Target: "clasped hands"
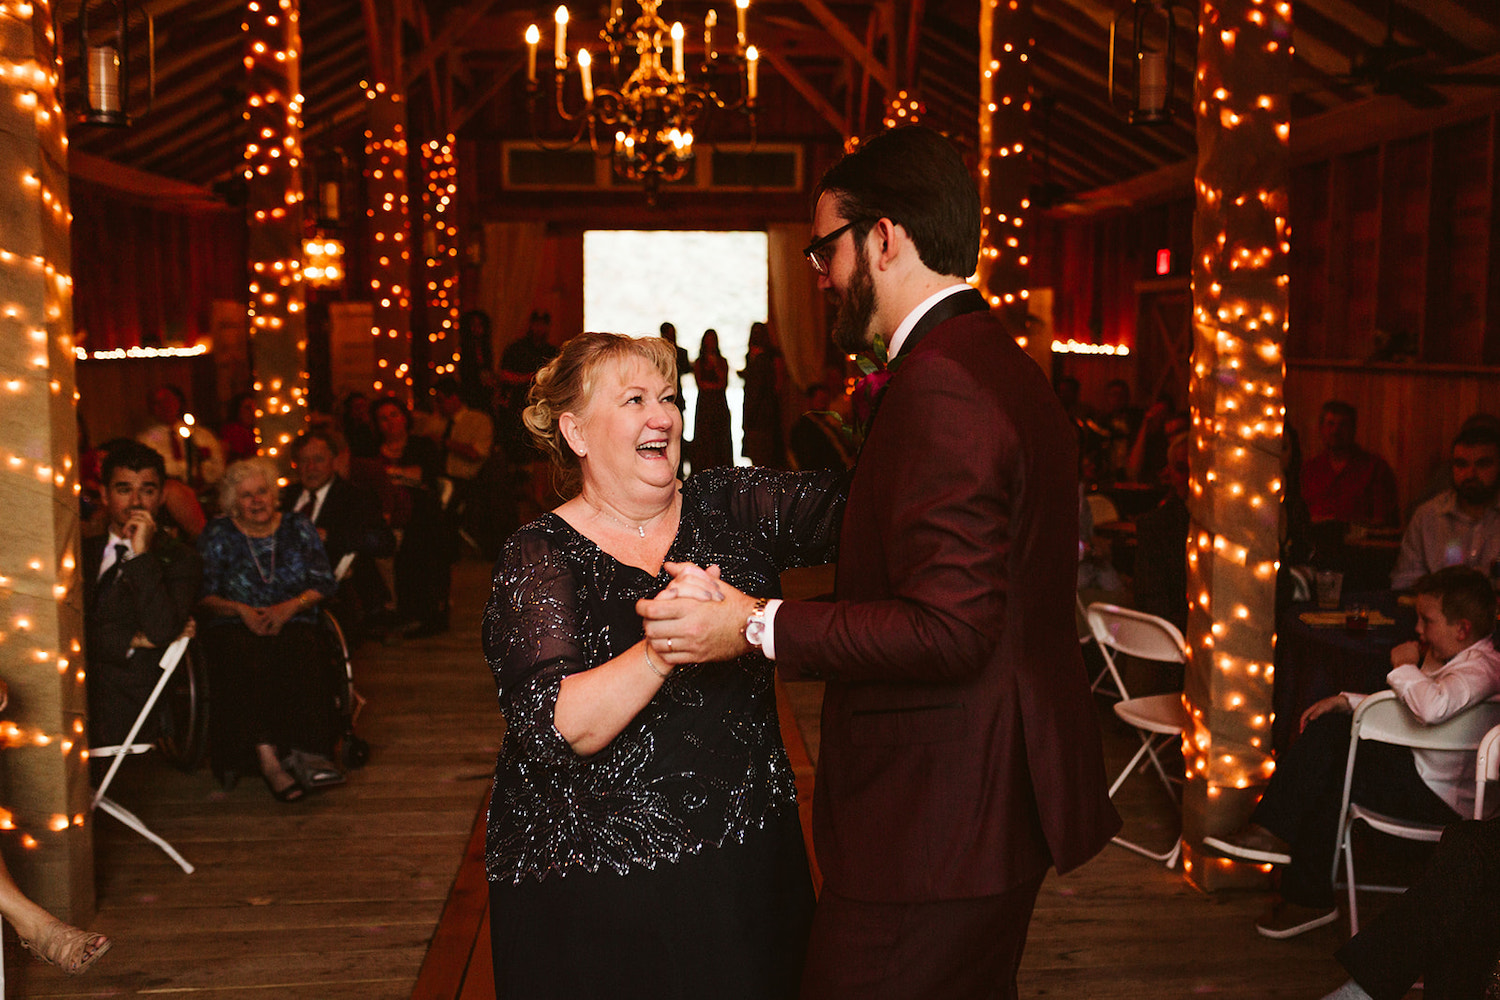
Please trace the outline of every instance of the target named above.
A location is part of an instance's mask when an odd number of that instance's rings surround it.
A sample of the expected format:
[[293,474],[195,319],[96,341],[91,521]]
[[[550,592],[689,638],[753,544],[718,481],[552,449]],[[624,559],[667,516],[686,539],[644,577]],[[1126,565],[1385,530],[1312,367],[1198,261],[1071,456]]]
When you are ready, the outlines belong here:
[[242,603],[235,611],[247,628],[256,635],[269,636],[279,634],[286,623],[301,609],[301,604],[295,599],[264,607],[254,607]]
[[652,654],[675,666],[689,663],[712,662],[732,659],[752,649],[744,636],[744,627],[757,601],[721,579],[718,566],[711,565],[705,569],[690,563],[666,562],[664,566],[672,580],[656,597],[637,601],[636,609],[644,623],[646,636]]

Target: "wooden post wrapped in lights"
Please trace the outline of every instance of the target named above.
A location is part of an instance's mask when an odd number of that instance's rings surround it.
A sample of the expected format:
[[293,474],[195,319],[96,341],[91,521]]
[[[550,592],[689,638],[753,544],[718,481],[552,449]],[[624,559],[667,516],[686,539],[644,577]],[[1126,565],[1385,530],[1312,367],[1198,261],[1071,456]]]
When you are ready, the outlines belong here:
[[980,50],[979,141],[979,187],[983,211],[982,238],[976,282],[993,307],[1013,321],[1016,332],[1024,331],[1028,297],[1029,259],[1025,229],[1030,173],[1025,141],[1028,128],[1031,33],[1031,0],[980,0],[979,29]]
[[369,106],[368,126],[365,132],[367,214],[370,219],[370,283],[373,312],[371,333],[375,343],[375,366],[372,385],[377,392],[406,396],[412,384],[411,363],[411,261],[405,103],[399,94],[383,82],[365,85]]
[[1274,769],[1271,753],[1274,613],[1283,419],[1283,345],[1287,329],[1288,273],[1289,84],[1292,71],[1291,6],[1288,0],[1207,0],[1201,10],[1195,104],[1198,146],[1193,274],[1194,346],[1191,382],[1192,432],[1188,574],[1189,613],[1186,700],[1194,722],[1183,746],[1188,778],[1184,800],[1185,868],[1206,889],[1239,881],[1232,863],[1193,851],[1204,836],[1229,832],[1244,823],[1258,790]]
[[459,312],[457,301],[459,274],[458,230],[456,225],[457,167],[454,151],[455,137],[450,133],[446,138],[429,140],[421,146],[423,171],[423,250],[429,348],[428,355],[434,376],[456,375],[459,358],[458,326]]
[[0,804],[0,847],[19,884],[45,907],[65,919],[81,922],[93,913],[94,898],[85,723],[86,708],[79,551],[76,402],[72,332],[68,188],[65,127],[60,99],[54,10],[47,0],[0,2],[0,170],[4,225],[0,227],[0,501],[6,513],[0,533],[0,675],[9,687],[9,707],[0,723],[0,784],[7,792]]
[[250,0],[242,27],[246,37],[245,64],[249,91],[245,113],[251,132],[244,154],[248,221],[247,244],[250,271],[249,322],[257,415],[257,433],[261,452],[286,464],[288,446],[306,424],[306,340],[301,153],[300,33],[298,0]]

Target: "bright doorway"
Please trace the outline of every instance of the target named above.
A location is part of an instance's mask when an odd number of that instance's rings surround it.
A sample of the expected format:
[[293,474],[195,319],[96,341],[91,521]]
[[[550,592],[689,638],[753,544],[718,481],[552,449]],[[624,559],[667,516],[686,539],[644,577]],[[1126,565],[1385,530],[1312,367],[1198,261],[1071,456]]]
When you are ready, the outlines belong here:
[[[731,369],[727,394],[734,451],[740,464],[749,464],[740,454],[743,384],[737,373],[744,364],[750,324],[768,319],[768,239],[764,232],[654,231],[587,231],[584,238],[584,328],[591,331],[612,332],[637,336],[658,335],[661,322],[672,322],[678,331],[678,343],[696,360],[703,332],[711,327],[719,333],[720,348]],[[685,436],[692,437],[697,393],[690,371],[684,377]]]

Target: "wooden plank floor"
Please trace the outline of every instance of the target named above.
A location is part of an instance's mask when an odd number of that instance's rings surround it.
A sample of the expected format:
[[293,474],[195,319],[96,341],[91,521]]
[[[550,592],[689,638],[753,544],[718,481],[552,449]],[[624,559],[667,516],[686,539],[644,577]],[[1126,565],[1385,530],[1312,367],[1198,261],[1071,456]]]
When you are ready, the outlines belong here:
[[[396,647],[365,646],[357,656],[358,683],[369,701],[359,728],[375,745],[374,759],[349,783],[300,808],[278,805],[258,783],[219,794],[205,770],[186,777],[154,761],[135,761],[119,795],[201,867],[186,877],[162,854],[105,817],[96,828],[100,915],[93,925],[115,937],[116,949],[89,975],[71,980],[15,954],[7,957],[10,997],[186,996],[192,998],[421,998],[425,1000],[492,1000],[481,828],[476,825],[500,732],[493,687],[478,650],[478,614],[487,590],[487,567],[465,562],[457,570],[455,631],[446,636]],[[1342,922],[1285,943],[1261,939],[1252,924],[1270,896],[1256,890],[1201,895],[1176,873],[1114,846],[1075,873],[1049,877],[1040,894],[1021,977],[1021,996],[1133,1000],[1208,995],[1235,1000],[1320,997],[1345,978],[1332,955],[1346,934]],[[783,728],[794,756],[804,799],[818,747],[819,684],[790,684],[781,693]],[[1168,844],[1175,830],[1175,810],[1150,776],[1128,781],[1118,800],[1132,839]],[[1107,758],[1117,770],[1132,750],[1134,736],[1101,704]],[[1384,901],[1366,897],[1372,915]]]
[[9,997],[177,996],[198,1000],[229,997],[390,1000],[409,998],[489,784],[501,725],[492,681],[478,645],[478,619],[488,592],[488,565],[468,560],[456,566],[454,629],[445,636],[388,646],[368,642],[356,652],[356,685],[367,701],[357,728],[372,745],[372,760],[346,784],[295,806],[276,803],[260,781],[243,781],[230,793],[221,792],[206,768],[185,776],[151,755],[125,764],[113,795],[174,844],[198,869],[189,876],[142,838],[101,814],[95,828],[99,915],[90,926],[112,936],[116,947],[88,975],[69,979],[18,954],[7,955]]

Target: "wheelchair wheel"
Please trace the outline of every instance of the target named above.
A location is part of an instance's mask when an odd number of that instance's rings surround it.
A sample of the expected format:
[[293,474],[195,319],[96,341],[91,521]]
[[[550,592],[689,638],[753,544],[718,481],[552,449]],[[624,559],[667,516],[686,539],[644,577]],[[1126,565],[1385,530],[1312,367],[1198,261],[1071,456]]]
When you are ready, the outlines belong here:
[[197,641],[188,645],[183,659],[161,698],[162,734],[157,743],[158,750],[180,770],[190,773],[201,764],[206,751],[209,703],[207,687],[207,668]]

